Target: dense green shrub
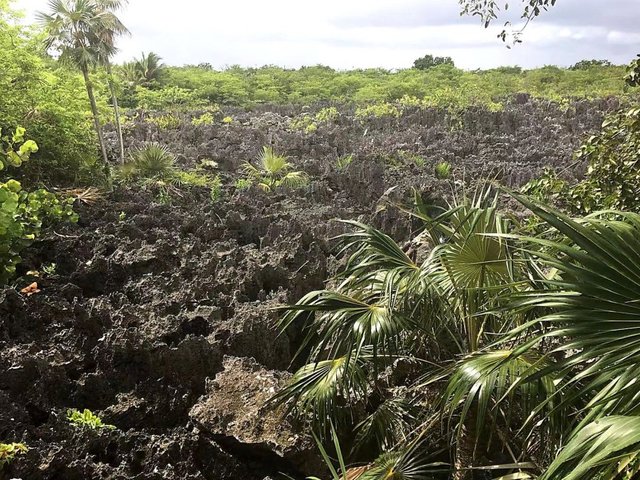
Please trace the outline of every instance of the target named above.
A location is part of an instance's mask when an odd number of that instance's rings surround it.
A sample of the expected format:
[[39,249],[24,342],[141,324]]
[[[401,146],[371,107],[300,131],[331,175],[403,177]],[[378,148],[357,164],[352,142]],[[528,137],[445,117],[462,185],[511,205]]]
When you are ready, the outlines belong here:
[[[576,160],[585,161],[588,165],[584,179],[576,184],[570,184],[558,177],[556,172],[548,170],[540,177],[523,186],[523,192],[541,199],[556,201],[578,213],[583,214],[605,209],[613,209],[640,212],[640,105],[636,102],[607,116],[603,123],[601,131],[587,139],[576,154]],[[635,77],[640,71],[640,60],[631,62],[625,79],[628,85],[634,87],[637,83]]]
[[515,93],[526,92],[535,97],[557,100],[568,97],[599,97],[624,94],[625,90],[620,78],[624,70],[618,66],[595,65],[585,69],[572,70],[549,67],[525,71],[518,67],[505,67],[481,71],[464,71],[449,64],[442,64],[426,70],[411,68],[392,72],[384,69],[364,69],[340,71],[324,66],[304,67],[296,70],[269,66],[258,68],[231,67],[221,71],[195,66],[167,68],[156,90],[139,90],[138,106],[159,109],[171,108],[171,97],[175,97],[177,106],[210,104],[231,105],[248,107],[262,103],[309,105],[318,102],[355,102],[361,104],[395,102],[405,97],[418,99],[422,106],[449,106],[488,105],[499,104]]
[[598,209],[617,209],[631,211],[640,211],[640,105],[609,115],[605,121],[601,132],[588,139],[577,154],[577,158],[587,160],[589,164],[585,180],[572,188],[568,196],[579,212],[588,213]]
[[360,120],[364,120],[370,118],[399,117],[401,113],[399,108],[392,104],[384,102],[361,107],[358,107],[355,112],[355,117]]
[[[37,156],[16,174],[29,183],[42,182],[58,184],[90,184],[106,180],[103,166],[97,159],[96,137],[92,125],[91,114],[81,75],[55,63],[43,50],[41,34],[15,23],[13,14],[4,4],[0,4],[0,93],[0,127],[6,131],[20,125],[24,126],[33,138],[37,138],[40,149]],[[99,105],[104,112],[107,108],[105,91],[100,91]]]
[[[29,192],[23,189],[19,181],[5,177],[0,176],[0,285],[5,284],[15,275],[16,267],[20,262],[22,250],[31,244],[46,223],[64,220],[76,221],[77,217],[72,208],[73,200],[61,200],[53,194],[43,189]],[[18,128],[13,134],[0,137],[0,166],[4,166],[3,175],[7,175],[28,160],[31,154],[39,150],[37,144],[31,140],[24,140],[24,128]]]
[[161,111],[171,109],[185,109],[201,107],[206,103],[196,95],[196,93],[190,90],[176,86],[169,86],[156,90],[152,90],[138,85],[135,90],[135,105],[128,105],[150,110]]

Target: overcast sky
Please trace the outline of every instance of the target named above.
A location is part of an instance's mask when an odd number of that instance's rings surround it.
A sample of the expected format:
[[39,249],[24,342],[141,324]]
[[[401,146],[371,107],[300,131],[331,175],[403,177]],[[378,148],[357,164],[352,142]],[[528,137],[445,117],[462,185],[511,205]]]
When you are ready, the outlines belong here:
[[[404,68],[412,65],[413,60],[427,53],[451,56],[459,67],[470,69],[516,64],[528,68],[549,64],[570,65],[581,59],[608,59],[615,63],[628,63],[640,50],[640,0],[558,0],[557,5],[529,26],[524,35],[524,43],[508,50],[496,36],[502,23],[485,31],[474,18],[460,17],[457,0],[326,0],[313,2],[297,0],[131,0],[120,16],[133,35],[121,40],[118,60],[126,60],[143,52],[155,51],[169,64],[178,65],[208,62],[217,67],[238,64],[245,66],[277,65],[291,67],[321,64],[341,69],[368,67]],[[26,10],[30,19],[37,10],[46,10],[48,0],[17,0],[18,7]],[[512,0],[512,10],[522,2]]]

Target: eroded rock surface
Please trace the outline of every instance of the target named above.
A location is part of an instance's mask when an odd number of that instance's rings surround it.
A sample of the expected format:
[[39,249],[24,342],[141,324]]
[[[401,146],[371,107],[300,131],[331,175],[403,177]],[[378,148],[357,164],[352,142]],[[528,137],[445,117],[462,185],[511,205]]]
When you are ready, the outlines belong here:
[[256,455],[271,456],[274,463],[278,463],[279,459],[273,457],[273,453],[300,471],[308,474],[317,473],[321,468],[314,442],[309,435],[304,434],[302,425],[285,416],[284,407],[270,408],[269,402],[290,375],[283,372],[265,369],[252,359],[232,357],[225,357],[223,364],[224,370],[216,375],[215,379],[208,383],[206,393],[191,410],[190,417],[201,428],[221,443],[236,449],[241,448]]

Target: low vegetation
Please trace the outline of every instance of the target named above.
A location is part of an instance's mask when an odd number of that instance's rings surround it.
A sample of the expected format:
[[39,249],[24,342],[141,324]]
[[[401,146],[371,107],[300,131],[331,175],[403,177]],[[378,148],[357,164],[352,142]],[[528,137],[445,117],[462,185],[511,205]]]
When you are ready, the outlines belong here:
[[116,175],[119,180],[125,184],[136,184],[153,190],[158,194],[158,198],[164,202],[170,202],[173,196],[182,197],[181,188],[197,187],[210,189],[210,194],[212,201],[217,201],[222,193],[220,176],[213,176],[205,170],[211,163],[201,162],[200,168],[188,171],[182,170],[176,166],[176,156],[161,144],[149,142],[132,149],[128,161],[119,167]]
[[435,176],[439,179],[446,179],[450,178],[451,174],[451,170],[452,168],[450,163],[446,162],[440,162],[435,165],[434,170]]
[[273,148],[265,146],[260,156],[256,165],[248,162],[244,164],[244,170],[247,176],[246,181],[253,183],[266,192],[271,192],[281,187],[290,188],[301,188],[308,184],[308,177],[303,171],[292,171],[292,165],[284,155],[277,154]]
[[62,200],[52,193],[44,189],[29,191],[24,190],[20,182],[11,178],[3,182],[3,175],[9,175],[28,161],[31,155],[38,151],[38,145],[32,140],[25,140],[25,128],[19,127],[12,133],[3,135],[0,130],[0,267],[0,285],[8,282],[15,274],[17,265],[21,262],[21,253],[38,235],[44,225],[65,220],[70,221],[76,221],[77,217],[72,208],[73,200]]
[[0,469],[9,464],[15,460],[16,456],[26,454],[29,449],[25,444],[21,443],[9,443],[11,444],[0,443]]
[[69,409],[67,413],[67,420],[73,425],[80,428],[85,428],[93,430],[102,430],[100,429],[112,430],[116,428],[114,425],[106,424],[96,415],[88,409],[84,409],[82,412],[76,409]]

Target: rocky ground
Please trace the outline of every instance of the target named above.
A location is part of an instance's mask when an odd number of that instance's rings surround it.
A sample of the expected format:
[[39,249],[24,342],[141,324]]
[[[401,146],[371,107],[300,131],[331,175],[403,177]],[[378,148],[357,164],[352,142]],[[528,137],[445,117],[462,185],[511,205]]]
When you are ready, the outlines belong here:
[[[17,283],[0,291],[0,442],[25,442],[31,451],[0,471],[0,479],[228,479],[259,480],[279,478],[282,471],[297,479],[320,469],[314,443],[301,428],[265,403],[288,377],[287,371],[296,345],[295,331],[282,336],[272,327],[278,314],[272,307],[296,300],[309,290],[320,288],[335,266],[330,239],[345,228],[334,219],[346,218],[372,222],[398,238],[408,237],[412,223],[395,209],[377,209],[387,199],[402,202],[414,186],[438,201],[451,190],[449,182],[433,178],[434,163],[451,161],[456,179],[493,176],[516,186],[538,175],[546,164],[561,169],[571,164],[573,151],[587,132],[598,129],[604,111],[614,108],[617,101],[579,102],[564,108],[522,97],[500,113],[474,109],[455,116],[438,110],[409,111],[399,119],[374,119],[361,123],[346,115],[311,134],[288,129],[288,117],[300,113],[286,108],[249,112],[233,111],[234,124],[193,127],[188,121],[176,129],[164,130],[140,120],[127,128],[128,145],[150,140],[162,142],[178,155],[182,166],[191,167],[204,158],[217,161],[224,184],[222,199],[212,204],[207,193],[196,189],[169,205],[159,203],[152,192],[137,188],[119,188],[94,205],[78,205],[79,224],[52,228],[28,250]],[[255,159],[263,145],[273,145],[313,179],[304,190],[265,193],[256,189],[236,190],[233,181],[242,176],[241,163]],[[71,426],[65,416],[68,408],[90,409],[117,429],[94,431]],[[355,161],[343,170],[336,169],[336,158],[353,153]],[[29,297],[19,291],[35,279],[41,291]],[[25,274],[55,263],[55,270],[35,278]],[[566,169],[565,176],[579,175],[581,165]],[[421,166],[413,160],[416,155],[426,159]]]

